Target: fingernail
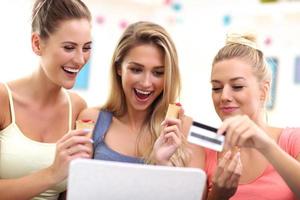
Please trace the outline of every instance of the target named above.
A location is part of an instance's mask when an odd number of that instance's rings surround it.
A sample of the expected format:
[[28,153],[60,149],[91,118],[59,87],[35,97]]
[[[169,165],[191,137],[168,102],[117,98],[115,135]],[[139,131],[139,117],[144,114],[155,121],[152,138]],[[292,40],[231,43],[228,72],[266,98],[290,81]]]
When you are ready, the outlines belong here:
[[164,121],[166,120],[162,121],[161,126],[165,125],[166,122]]
[[224,158],[229,159],[231,155],[231,150],[230,150],[226,152],[224,156]]
[[93,139],[89,139],[90,143],[93,144],[94,142],[94,140]]
[[177,106],[181,106],[180,107],[182,106],[181,103],[178,102],[174,104]]
[[91,129],[86,128],[82,129],[84,131],[82,132],[88,133],[92,131]]

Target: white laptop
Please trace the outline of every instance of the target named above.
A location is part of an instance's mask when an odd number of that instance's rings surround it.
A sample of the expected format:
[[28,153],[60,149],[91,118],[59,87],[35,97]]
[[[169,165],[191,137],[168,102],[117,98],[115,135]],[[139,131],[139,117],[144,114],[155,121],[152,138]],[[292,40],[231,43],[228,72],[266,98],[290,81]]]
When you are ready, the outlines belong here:
[[70,200],[201,200],[206,184],[206,175],[203,170],[192,168],[187,168],[171,167],[147,165],[94,160],[82,159],[78,159],[71,162],[68,181],[67,199]]

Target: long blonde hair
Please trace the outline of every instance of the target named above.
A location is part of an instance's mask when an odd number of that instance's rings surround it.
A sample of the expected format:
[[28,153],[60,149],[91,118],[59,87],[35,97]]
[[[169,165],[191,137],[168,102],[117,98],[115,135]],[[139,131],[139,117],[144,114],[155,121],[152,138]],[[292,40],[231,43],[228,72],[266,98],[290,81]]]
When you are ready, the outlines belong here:
[[[162,51],[164,55],[164,64],[165,68],[164,75],[164,87],[163,91],[152,104],[149,113],[144,122],[144,127],[147,131],[142,130],[137,144],[138,152],[147,162],[152,162],[150,155],[152,151],[154,143],[159,136],[161,129],[161,122],[164,120],[167,108],[170,103],[174,103],[180,94],[181,84],[178,63],[177,51],[173,42],[169,35],[164,28],[157,24],[149,22],[139,22],[132,24],[125,30],[116,47],[112,59],[110,73],[110,83],[111,87],[109,96],[107,101],[101,109],[112,112],[114,116],[119,117],[124,115],[127,111],[125,96],[121,82],[121,77],[117,74],[117,70],[121,65],[125,57],[132,48],[144,44],[154,45]],[[186,157],[182,146],[172,157],[171,160],[175,165],[186,165]],[[144,132],[150,132],[150,136],[151,140],[148,146],[144,146],[140,145],[142,136]]]

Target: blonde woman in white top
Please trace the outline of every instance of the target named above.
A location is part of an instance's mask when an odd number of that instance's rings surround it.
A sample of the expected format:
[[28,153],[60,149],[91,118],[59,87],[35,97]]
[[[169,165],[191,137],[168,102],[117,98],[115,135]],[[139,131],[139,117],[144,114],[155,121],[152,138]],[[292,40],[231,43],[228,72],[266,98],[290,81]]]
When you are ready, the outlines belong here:
[[75,94],[67,92],[62,88],[68,89],[72,88],[78,73],[90,57],[91,43],[91,15],[85,4],[79,0],[36,0],[33,8],[32,19],[32,34],[31,39],[33,52],[40,57],[40,64],[36,71],[29,76],[4,84],[0,84],[0,189],[1,199],[57,199],[60,193],[65,191],[68,166],[71,160],[78,158],[91,158],[91,145],[84,145],[92,142],[85,136],[87,131],[70,131],[74,126],[74,122],[80,111],[86,107],[85,101]]

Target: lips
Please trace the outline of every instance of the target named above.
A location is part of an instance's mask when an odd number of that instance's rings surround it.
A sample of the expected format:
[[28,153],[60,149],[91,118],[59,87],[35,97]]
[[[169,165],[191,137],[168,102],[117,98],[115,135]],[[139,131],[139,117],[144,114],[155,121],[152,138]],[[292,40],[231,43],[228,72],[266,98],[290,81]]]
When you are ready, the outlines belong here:
[[234,112],[239,108],[237,107],[221,107],[221,111],[225,114],[230,114]]
[[148,100],[152,93],[153,93],[152,91],[148,91],[137,89],[135,87],[134,92],[138,100],[143,101],[144,101]]

